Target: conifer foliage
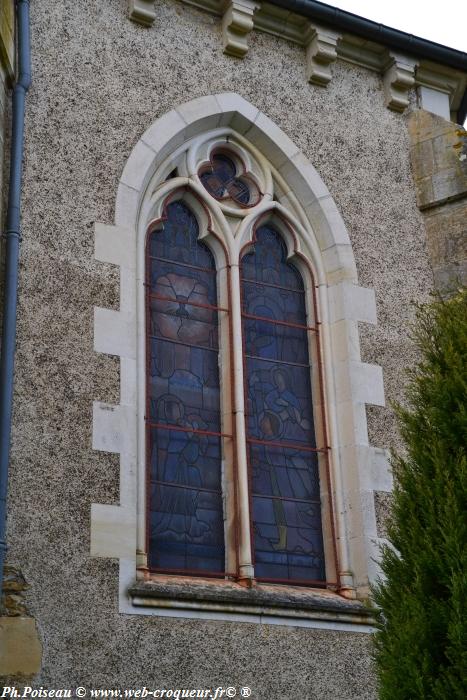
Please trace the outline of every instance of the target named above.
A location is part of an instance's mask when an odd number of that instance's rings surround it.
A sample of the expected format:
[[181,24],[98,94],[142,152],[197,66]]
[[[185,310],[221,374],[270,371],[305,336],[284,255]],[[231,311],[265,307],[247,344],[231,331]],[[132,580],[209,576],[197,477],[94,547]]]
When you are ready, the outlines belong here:
[[404,455],[393,458],[395,488],[392,514],[388,529],[388,538],[392,546],[383,548],[382,569],[386,578],[373,589],[375,602],[379,606],[378,631],[375,635],[375,655],[381,700],[464,700],[467,696],[467,344],[467,289],[463,289],[449,300],[439,300],[417,310],[415,338],[422,360],[411,374],[406,405],[397,409],[406,450]]

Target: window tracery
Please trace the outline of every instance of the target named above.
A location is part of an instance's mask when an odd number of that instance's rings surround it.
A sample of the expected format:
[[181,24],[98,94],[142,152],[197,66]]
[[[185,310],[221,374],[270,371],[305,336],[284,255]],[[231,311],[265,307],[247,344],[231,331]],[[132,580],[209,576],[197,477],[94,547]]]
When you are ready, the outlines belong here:
[[239,206],[245,208],[254,207],[260,202],[261,192],[251,176],[247,173],[243,162],[228,151],[214,150],[211,154],[209,163],[202,166],[199,172],[200,181],[209,193],[217,200],[230,200]]
[[287,259],[287,250],[277,230],[272,225],[263,225],[256,230],[251,251],[246,253],[241,260],[243,343],[245,362],[245,398],[247,405],[247,436],[251,489],[255,566],[255,578],[284,582],[322,582],[326,580],[322,534],[319,474],[317,455],[326,446],[317,447],[314,426],[309,351],[309,334],[316,333],[316,326],[308,325],[303,281],[299,272]]
[[[251,581],[255,577],[245,416],[240,263],[243,252],[251,252],[255,229],[268,223],[277,230],[287,249],[287,260],[302,276],[308,324],[319,330],[319,342],[314,342],[314,331],[309,331],[310,374],[316,446],[328,448],[317,452],[326,586],[348,598],[367,596],[369,582],[378,575],[377,555],[378,541],[373,498],[374,491],[392,488],[386,453],[368,444],[365,404],[385,405],[381,367],[361,362],[358,339],[358,322],[377,323],[374,290],[360,288],[349,236],[336,205],[318,173],[278,125],[237,94],[225,93],[197,98],[160,117],[137,142],[121,176],[116,203],[115,226],[96,223],[96,260],[120,266],[120,311],[95,307],[94,345],[97,352],[120,356],[120,404],[93,403],[93,448],[120,454],[120,500],[118,504],[91,504],[91,555],[119,558],[119,603],[121,612],[187,616],[177,597],[169,613],[165,599],[167,579],[151,573],[147,517],[148,489],[146,464],[148,453],[144,418],[147,414],[145,242],[149,231],[160,230],[168,203],[181,201],[192,211],[198,226],[198,241],[206,245],[215,260],[218,305],[220,405],[223,433],[222,474],[225,562],[225,576]],[[215,151],[227,153],[244,165],[235,174],[249,174],[262,196],[254,206],[242,207],[230,197],[215,199],[205,188],[199,176]],[[196,600],[194,617],[205,613],[223,620],[240,608],[220,607]],[[203,571],[198,581],[171,577],[173,591],[206,587]],[[180,421],[181,408],[160,403],[160,412]],[[292,624],[297,612],[273,611],[274,603],[268,613],[286,615],[280,624]],[[253,587],[261,600],[270,586]],[[279,393],[282,377],[276,373],[274,387]],[[300,601],[303,595],[297,591],[292,594]],[[176,308],[187,307],[185,298]],[[226,581],[215,591],[225,590]]]
[[219,395],[217,295],[215,261],[207,246],[198,240],[199,228],[195,217],[182,201],[167,204],[164,220],[149,233],[147,243],[147,411],[146,415],[149,483],[148,504],[148,563],[151,570],[176,572],[223,573],[225,560],[222,503],[221,462],[222,458],[220,407]]
[[[290,260],[293,231],[286,242],[280,229],[289,228],[272,197],[278,192],[264,162],[241,142],[217,136],[197,141],[170,163],[170,171],[177,174],[167,181],[162,167],[154,193],[163,214],[150,225],[148,240],[148,335],[148,466],[150,477],[148,540],[148,565],[150,570],[189,574],[214,575],[318,585],[335,582],[337,565],[332,547],[325,564],[321,496],[326,466],[320,458],[326,449],[323,429],[315,431],[316,411],[321,421],[323,406],[314,406],[312,385],[320,381],[316,350],[309,352],[310,343],[318,343],[314,304],[306,300],[314,284],[305,285],[301,272]],[[231,261],[219,290],[232,308],[220,307],[216,288],[216,262],[205,241],[206,213],[197,218],[196,210],[206,209],[212,225],[216,215],[215,202],[222,206],[224,230],[220,232]],[[233,367],[230,378],[223,372],[222,394],[229,384],[233,405],[226,406],[225,398],[209,416],[203,407],[206,363],[210,364],[211,392],[219,392],[219,375],[213,365],[220,347],[219,364]],[[239,324],[236,332],[225,327],[221,333],[214,317],[219,311],[235,313],[238,308]],[[180,191],[202,193],[195,187],[198,180],[204,192],[202,206],[193,195],[184,198]],[[331,513],[327,491],[326,530],[330,532]],[[193,353],[204,353],[195,368]],[[232,214],[243,222],[233,224]],[[269,206],[269,221],[263,220]],[[231,521],[223,528],[222,518]]]

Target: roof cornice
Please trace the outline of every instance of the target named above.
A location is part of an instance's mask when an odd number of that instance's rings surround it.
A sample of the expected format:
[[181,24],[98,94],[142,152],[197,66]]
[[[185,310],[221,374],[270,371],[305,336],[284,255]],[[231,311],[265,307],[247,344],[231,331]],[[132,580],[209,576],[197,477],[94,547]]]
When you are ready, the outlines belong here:
[[337,29],[357,35],[392,48],[396,48],[414,56],[446,65],[461,71],[467,71],[467,53],[459,51],[417,36],[395,29],[321,2],[314,0],[267,0],[272,4],[313,20],[325,23]]
[[[417,86],[418,105],[445,118],[464,122],[467,110],[467,54],[386,26],[314,0],[181,0],[185,4],[191,5],[222,18],[223,52],[241,59],[247,55],[249,37],[252,31],[261,31],[284,39],[304,47],[306,53],[305,77],[310,83],[324,87],[331,81],[333,66],[337,59],[359,65],[380,74],[383,79],[385,105],[390,109],[402,113],[408,107],[410,91]],[[130,0],[130,16],[134,21],[149,25],[153,23],[156,15],[154,0]]]

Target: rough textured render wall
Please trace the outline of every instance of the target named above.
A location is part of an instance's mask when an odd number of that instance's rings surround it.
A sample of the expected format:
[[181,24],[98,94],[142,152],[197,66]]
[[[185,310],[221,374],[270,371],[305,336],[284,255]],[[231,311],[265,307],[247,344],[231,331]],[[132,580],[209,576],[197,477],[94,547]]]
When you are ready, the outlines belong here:
[[426,111],[421,110],[412,114],[409,121],[409,131],[411,139],[411,158],[414,178],[417,190],[417,202],[424,215],[427,234],[428,248],[436,285],[441,291],[448,291],[462,284],[467,284],[467,132],[459,125],[454,124]]
[[[115,268],[94,262],[94,220],[111,224],[117,183],[127,157],[142,133],[156,118],[181,103],[202,95],[234,90],[261,109],[283,129],[317,168],[342,212],[353,244],[361,285],[376,288],[379,327],[361,327],[363,360],[383,366],[388,403],[400,397],[404,383],[404,369],[414,361],[408,335],[412,299],[425,300],[433,282],[410,170],[407,118],[384,109],[381,77],[364,69],[338,62],[333,68],[334,78],[326,89],[309,85],[304,78],[304,50],[259,32],[251,36],[249,53],[243,61],[222,55],[220,20],[171,0],[157,2],[157,21],[150,30],[127,21],[127,0],[104,3],[99,0],[44,0],[31,6],[34,81],[28,101],[18,344],[9,519],[9,561],[20,567],[30,585],[26,600],[37,621],[43,646],[43,666],[34,683],[58,687],[81,685],[110,687],[251,685],[257,700],[298,697],[362,700],[375,697],[367,635],[268,626],[119,615],[117,608],[117,566],[112,561],[89,558],[90,503],[117,503],[119,467],[115,456],[91,450],[92,400],[118,403],[118,366],[115,360],[93,352],[93,306],[118,308],[118,281]],[[370,442],[384,448],[397,441],[390,408],[369,412]]]

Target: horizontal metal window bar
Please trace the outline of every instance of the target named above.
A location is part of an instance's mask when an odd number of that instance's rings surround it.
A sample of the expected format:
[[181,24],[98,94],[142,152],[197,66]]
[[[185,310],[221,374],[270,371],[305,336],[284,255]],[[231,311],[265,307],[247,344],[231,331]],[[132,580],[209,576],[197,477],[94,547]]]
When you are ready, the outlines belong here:
[[215,269],[192,265],[187,263],[179,262],[161,257],[156,256],[148,255],[149,259],[172,264],[178,266],[184,267],[197,270],[206,272],[214,275],[218,273]]
[[245,358],[252,359],[280,364],[305,368],[309,368],[312,366],[308,364],[296,363],[287,361],[270,358],[265,358],[258,356],[245,353]]
[[266,446],[297,450],[302,451],[306,451],[316,453],[326,453],[330,448],[314,448],[307,446],[298,445],[294,443],[281,442],[269,441],[246,437],[246,442],[253,444],[265,445]]
[[185,342],[167,338],[161,336],[157,336],[152,334],[148,334],[148,338],[165,342],[181,345],[192,348],[201,349],[213,352],[217,354],[219,353],[219,348],[211,348],[207,346],[201,345],[190,344]]
[[304,499],[289,497],[270,495],[260,494],[252,492],[252,496],[258,498],[286,501],[304,503],[321,505],[321,500]]
[[[154,479],[150,479],[150,483],[168,487],[180,488],[193,491],[200,491],[222,495],[222,490],[210,489],[204,487],[196,486],[191,486],[183,484]],[[155,511],[158,512],[163,512],[161,511]]]
[[[175,298],[158,294],[153,292],[149,292],[149,297],[157,300],[166,301],[173,303],[180,304],[202,308],[211,310],[228,312],[228,309],[223,307],[217,306],[210,304],[205,304],[191,301],[187,300],[182,300]],[[169,313],[161,311],[158,313]]]
[[264,321],[276,325],[283,325],[283,326],[295,328],[312,331],[317,331],[316,327],[293,323],[285,321],[279,320],[275,320],[265,317],[250,314],[242,310],[242,317],[250,319]]
[[152,428],[161,429],[169,431],[175,431],[198,434],[219,437],[232,438],[232,435],[219,432],[212,431],[208,431],[192,428],[187,428],[179,426],[175,426],[171,424],[163,424],[151,421],[151,420],[146,418],[146,422],[148,426]]
[[246,283],[269,287],[300,294],[305,295],[305,289],[296,289],[288,287],[267,282],[262,282],[255,280],[241,277],[241,281]]

